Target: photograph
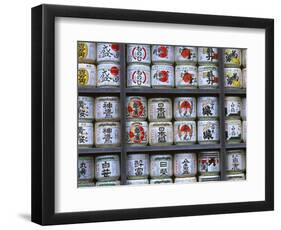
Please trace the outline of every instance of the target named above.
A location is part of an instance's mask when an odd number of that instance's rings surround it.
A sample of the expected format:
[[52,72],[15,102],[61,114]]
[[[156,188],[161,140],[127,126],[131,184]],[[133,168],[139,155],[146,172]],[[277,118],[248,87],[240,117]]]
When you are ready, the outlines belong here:
[[[246,180],[246,139],[247,133],[246,124],[246,77],[247,48],[192,47],[187,44],[182,46],[145,44],[122,44],[110,42],[92,42],[77,41],[78,68],[77,73],[78,91],[78,187],[99,186],[134,185],[186,183],[233,180]],[[219,58],[219,50],[223,56]],[[121,83],[120,78],[126,78]],[[119,95],[122,91],[126,95]],[[230,94],[224,94],[229,90]]]

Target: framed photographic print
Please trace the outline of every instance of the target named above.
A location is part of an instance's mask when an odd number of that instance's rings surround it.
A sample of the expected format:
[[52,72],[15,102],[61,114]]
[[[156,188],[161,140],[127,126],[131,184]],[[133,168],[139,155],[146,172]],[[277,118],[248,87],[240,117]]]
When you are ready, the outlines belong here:
[[32,9],[32,221],[42,225],[185,216],[273,210],[274,202],[274,20],[268,19],[192,14],[52,5],[40,5]]

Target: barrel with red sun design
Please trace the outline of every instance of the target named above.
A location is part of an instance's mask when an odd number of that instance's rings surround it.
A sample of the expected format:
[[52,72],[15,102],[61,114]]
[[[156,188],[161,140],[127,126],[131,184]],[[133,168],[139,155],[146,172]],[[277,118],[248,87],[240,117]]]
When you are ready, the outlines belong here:
[[197,62],[197,47],[192,47],[180,46],[176,46],[175,49],[175,62],[178,63],[182,63],[191,64],[195,65]]
[[174,143],[179,145],[194,144],[196,141],[196,122],[194,121],[175,121],[174,124]]
[[108,61],[113,62],[119,62],[120,60],[120,48],[119,44],[115,43],[97,43],[97,62],[104,62]]
[[128,120],[146,120],[147,116],[147,101],[146,97],[136,96],[128,96],[126,100],[126,104],[127,112],[126,116]]
[[151,86],[154,88],[165,88],[170,87],[170,88],[174,87],[174,67],[171,65],[163,64],[159,64],[161,65],[152,65],[151,72]]
[[130,122],[126,122],[126,130],[127,140],[127,144],[136,146],[147,145],[148,143],[148,123],[145,121],[128,121]]
[[175,84],[177,88],[197,88],[197,68],[196,66],[188,65],[177,65],[175,68]]
[[161,62],[172,63],[174,62],[174,48],[173,46],[163,45],[152,45],[152,61],[153,63],[157,63]]
[[98,64],[97,70],[98,69],[97,83],[97,87],[119,87],[120,85],[120,65],[116,63],[100,63],[102,64]]
[[176,97],[174,101],[174,116],[175,120],[195,120],[196,116],[196,101],[195,97]]

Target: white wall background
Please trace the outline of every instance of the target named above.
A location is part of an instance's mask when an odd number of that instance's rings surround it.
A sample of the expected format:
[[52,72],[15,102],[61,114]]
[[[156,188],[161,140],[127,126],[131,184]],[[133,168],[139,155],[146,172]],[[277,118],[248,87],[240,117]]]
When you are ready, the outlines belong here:
[[[30,8],[43,2],[35,0],[23,1],[1,1],[0,16],[1,34],[0,53],[1,65],[0,79],[0,91],[1,109],[0,118],[1,124],[0,128],[1,142],[1,161],[0,171],[1,175],[0,206],[0,223],[1,229],[39,229],[39,226],[30,222],[30,204],[31,200],[30,193],[31,179],[30,181],[31,166],[30,147],[31,143],[30,134],[31,115],[30,58],[31,33],[30,26],[31,17]],[[275,174],[275,212],[267,212],[190,217],[132,221],[76,225],[67,226],[68,229],[90,229],[94,228],[103,229],[115,228],[120,229],[138,229],[153,228],[162,229],[181,228],[196,229],[200,228],[233,229],[241,228],[262,229],[269,229],[280,225],[281,211],[280,193],[281,185],[280,171],[277,164],[281,159],[280,153],[281,147],[277,142],[281,136],[277,132],[281,125],[278,115],[281,111],[277,105],[280,103],[281,93],[278,87],[281,83],[279,78],[280,68],[277,64],[281,62],[280,56],[277,54],[281,52],[280,41],[280,21],[281,17],[277,1],[272,0],[262,1],[258,0],[254,1],[237,0],[233,1],[215,0],[188,1],[173,0],[169,1],[133,0],[106,0],[96,0],[92,2],[84,0],[59,0],[55,1],[47,1],[43,3],[92,6],[149,10],[228,15],[239,16],[262,17],[275,18],[275,24],[275,108],[276,112],[275,127],[275,163],[276,167]],[[55,229],[62,229],[66,226],[56,226]]]

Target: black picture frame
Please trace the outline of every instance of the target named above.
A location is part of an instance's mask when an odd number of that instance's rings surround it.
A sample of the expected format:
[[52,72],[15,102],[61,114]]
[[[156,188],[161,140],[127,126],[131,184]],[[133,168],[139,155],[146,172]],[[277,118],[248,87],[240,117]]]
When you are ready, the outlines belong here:
[[[32,221],[42,225],[67,224],[76,223],[110,221],[150,218],[156,218],[216,214],[274,210],[274,204],[274,19],[238,17],[177,13],[118,9],[86,7],[51,5],[41,5],[32,8],[32,211]],[[266,34],[265,43],[265,74],[266,78],[265,91],[266,95],[265,102],[265,191],[265,201],[230,203],[149,208],[133,209],[63,213],[55,213],[55,114],[55,48],[54,44],[55,30],[55,17],[63,17],[117,20],[162,23],[186,24],[248,28],[258,28],[265,29]]]

